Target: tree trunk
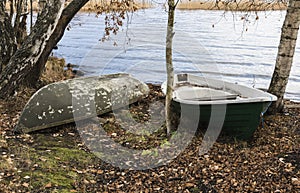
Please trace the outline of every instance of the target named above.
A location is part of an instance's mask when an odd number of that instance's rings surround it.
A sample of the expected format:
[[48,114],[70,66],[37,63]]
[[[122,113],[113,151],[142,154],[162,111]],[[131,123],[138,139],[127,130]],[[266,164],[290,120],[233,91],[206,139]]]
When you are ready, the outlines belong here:
[[73,0],[63,11],[54,31],[50,37],[35,66],[31,73],[27,76],[26,80],[29,85],[34,86],[38,80],[45,66],[45,64],[54,46],[58,45],[57,44],[63,36],[64,33],[66,28],[72,19],[75,15],[89,0]]
[[36,63],[39,59],[47,43],[57,24],[63,9],[61,0],[49,0],[48,6],[44,9],[42,13],[38,18],[34,27],[29,35],[21,46],[11,58],[7,66],[1,74],[0,81],[0,98],[7,98],[15,92],[18,87],[24,80],[31,71]]
[[0,48],[0,74],[4,68],[9,61],[12,56],[15,52],[17,47],[16,40],[15,38],[13,29],[11,24],[11,20],[9,20],[9,16],[5,11],[5,5],[3,0],[1,3],[0,1],[0,43],[1,41]]
[[168,8],[169,6],[168,17],[167,31],[166,40],[166,59],[167,79],[167,87],[166,96],[165,107],[166,119],[167,135],[169,135],[172,128],[172,114],[171,105],[173,89],[174,75],[172,52],[172,45],[174,33],[173,31],[174,25],[174,20],[175,10],[176,4],[175,6],[174,0],[168,0]]
[[293,58],[295,50],[297,37],[299,28],[300,20],[300,0],[289,0],[289,4],[287,10],[286,16],[283,24],[280,42],[278,49],[278,51],[275,68],[270,85],[268,91],[269,92],[277,96],[278,100],[270,107],[268,112],[272,114],[282,111],[283,107],[283,99],[290,73],[293,61]]
[[16,35],[15,37],[16,37],[17,44],[20,45],[23,43],[24,38],[22,34],[24,33],[24,21],[25,23],[25,33],[26,31],[26,22],[27,16],[25,15],[23,15],[25,1],[23,0],[16,0],[15,5],[16,3],[16,12],[14,20],[14,26],[13,24],[14,31]]

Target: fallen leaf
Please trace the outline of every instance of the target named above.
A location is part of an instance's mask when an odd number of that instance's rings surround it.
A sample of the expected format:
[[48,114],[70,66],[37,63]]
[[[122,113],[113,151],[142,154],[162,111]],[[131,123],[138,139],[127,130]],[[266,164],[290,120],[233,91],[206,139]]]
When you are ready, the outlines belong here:
[[27,188],[29,187],[29,184],[28,183],[24,183],[21,185]]
[[98,169],[97,174],[103,174],[104,173],[103,170],[99,170]]
[[300,186],[300,180],[297,178],[292,178],[291,181],[292,179],[292,184],[296,186]]
[[46,183],[45,188],[51,188],[52,186],[51,182],[47,184]]
[[190,187],[194,187],[195,185],[196,184],[192,183],[189,182],[185,184],[185,187],[190,188]]

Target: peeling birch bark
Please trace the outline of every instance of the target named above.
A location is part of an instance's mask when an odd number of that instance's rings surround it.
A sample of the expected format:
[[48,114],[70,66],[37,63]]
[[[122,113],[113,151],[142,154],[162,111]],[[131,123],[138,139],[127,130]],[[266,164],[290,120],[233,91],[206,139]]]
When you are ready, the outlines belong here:
[[16,40],[14,35],[13,30],[10,19],[9,15],[5,12],[5,5],[3,0],[1,3],[0,1],[0,43],[1,41],[0,48],[0,74],[2,71],[2,69],[4,69],[9,60],[13,54],[14,54],[17,47],[17,45]]
[[26,81],[29,85],[34,86],[39,79],[40,76],[43,71],[46,62],[54,46],[58,45],[57,44],[63,36],[66,28],[72,19],[75,15],[89,0],[72,0],[64,9],[56,27],[54,31],[47,42],[45,47],[40,56],[39,59],[35,65],[34,69],[31,70],[33,71],[27,75],[29,76],[25,78]]
[[172,112],[171,107],[173,88],[174,77],[174,73],[172,53],[172,46],[174,31],[173,33],[174,23],[175,8],[176,6],[174,0],[168,0],[169,11],[168,12],[168,19],[166,41],[166,59],[167,79],[167,87],[166,96],[165,109],[167,133],[167,135],[170,135],[170,132],[172,128]]
[[272,78],[271,83],[269,87],[268,92],[277,96],[278,100],[274,103],[270,107],[268,112],[274,114],[283,110],[283,100],[290,73],[292,66],[296,43],[300,22],[300,0],[289,0],[286,16],[283,24],[280,42],[278,49],[278,51],[275,68]]
[[7,98],[11,95],[13,95],[19,84],[20,84],[24,81],[25,77],[29,74],[41,55],[47,43],[57,24],[63,10],[63,6],[64,0],[49,0],[46,7],[38,18],[31,32],[24,42],[21,46],[11,58],[8,63],[7,66],[1,74],[0,81],[0,98]]

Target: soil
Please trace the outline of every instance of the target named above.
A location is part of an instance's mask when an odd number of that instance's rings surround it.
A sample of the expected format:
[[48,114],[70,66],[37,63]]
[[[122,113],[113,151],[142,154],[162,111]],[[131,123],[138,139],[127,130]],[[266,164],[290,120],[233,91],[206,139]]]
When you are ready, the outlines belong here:
[[[98,118],[97,122],[93,120],[84,122],[80,130],[76,124],[69,124],[29,134],[15,135],[13,129],[26,102],[35,90],[26,88],[22,88],[19,93],[8,101],[0,101],[0,191],[5,192],[300,192],[300,111],[299,104],[289,101],[285,101],[286,107],[283,113],[265,116],[263,122],[256,131],[253,138],[247,141],[240,141],[225,135],[221,135],[211,149],[206,153],[200,156],[199,151],[203,137],[203,131],[198,131],[188,146],[177,156],[169,162],[151,169],[135,170],[131,162],[124,162],[123,169],[103,160],[111,159],[100,152],[92,152],[90,147],[98,142],[96,125],[101,125],[110,139],[122,146],[141,151],[146,164],[160,156],[160,149],[155,147],[162,147],[170,145],[168,141],[177,134],[172,131],[171,136],[167,136],[164,127],[142,129],[138,127],[130,127],[130,131],[123,129],[129,125],[119,124],[116,117],[111,112]],[[131,105],[129,111],[134,120],[139,123],[146,123],[152,115],[149,109],[149,105],[156,101],[164,103],[164,97],[158,85],[149,85],[151,92],[149,96]],[[105,150],[114,148],[108,144]],[[112,153],[112,158],[119,158]],[[153,109],[160,110],[161,106]],[[183,140],[180,135],[178,139]],[[129,112],[124,110],[120,112]]]

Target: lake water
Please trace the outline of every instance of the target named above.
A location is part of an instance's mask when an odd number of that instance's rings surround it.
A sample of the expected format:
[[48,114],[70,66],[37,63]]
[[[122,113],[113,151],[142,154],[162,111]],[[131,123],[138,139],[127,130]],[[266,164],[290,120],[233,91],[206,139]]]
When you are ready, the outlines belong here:
[[[268,88],[274,68],[280,37],[281,29],[285,14],[283,11],[262,12],[258,13],[259,19],[253,14],[249,17],[249,21],[241,20],[243,13],[225,13],[221,11],[205,11],[201,10],[189,11],[176,10],[174,44],[174,64],[176,72],[185,72],[203,75],[258,88]],[[71,30],[67,31],[58,45],[59,49],[54,51],[54,55],[65,58],[67,62],[80,65],[80,69],[88,75],[95,75],[120,72],[127,72],[146,82],[161,82],[166,79],[165,68],[165,39],[167,19],[167,13],[162,7],[138,11],[130,15],[118,35],[112,35],[110,40],[105,42],[98,41],[102,38],[104,27],[103,15],[97,18],[93,13],[78,13],[71,23]],[[293,100],[300,101],[300,47],[298,42],[291,74],[286,94],[286,98]]]

